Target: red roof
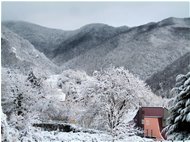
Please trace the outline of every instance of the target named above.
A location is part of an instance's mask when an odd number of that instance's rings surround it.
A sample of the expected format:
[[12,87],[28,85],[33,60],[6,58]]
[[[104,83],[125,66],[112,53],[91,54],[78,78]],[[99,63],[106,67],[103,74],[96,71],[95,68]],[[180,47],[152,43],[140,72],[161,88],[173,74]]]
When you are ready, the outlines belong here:
[[156,118],[164,117],[164,109],[166,108],[160,107],[144,107],[140,108],[142,109],[142,115],[148,117],[158,117]]

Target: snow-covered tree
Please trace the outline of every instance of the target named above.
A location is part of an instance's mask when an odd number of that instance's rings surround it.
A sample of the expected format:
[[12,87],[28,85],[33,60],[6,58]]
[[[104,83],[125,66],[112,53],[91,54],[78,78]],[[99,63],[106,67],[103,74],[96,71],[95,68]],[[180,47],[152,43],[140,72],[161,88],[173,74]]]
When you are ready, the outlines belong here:
[[190,140],[190,100],[190,72],[185,75],[178,75],[176,78],[176,85],[172,90],[171,92],[174,93],[175,98],[172,105],[171,110],[170,108],[171,112],[169,119],[168,120],[169,125],[167,126],[165,130],[167,135],[167,138],[170,140]]
[[45,96],[44,89],[38,85],[42,83],[37,81],[41,80],[37,78],[33,75],[32,77],[30,74],[26,76],[18,73],[15,71],[8,69],[3,68],[2,70],[3,74],[2,79],[2,105],[3,111],[7,116],[8,120],[10,120],[13,118],[21,118],[27,122],[32,123],[26,120],[29,118],[35,118],[35,119],[42,115],[39,114],[41,113],[46,109],[47,105],[49,102],[49,100],[45,99]]
[[122,129],[125,129],[123,128],[129,129],[129,127],[127,128],[127,124],[125,120],[127,117],[128,111],[137,109],[140,106],[145,106],[162,104],[161,99],[153,94],[149,88],[146,84],[127,70],[122,67],[118,68],[114,67],[110,67],[104,70],[94,72],[94,76],[98,81],[95,89],[97,98],[96,98],[98,103],[96,104],[101,106],[99,111],[101,112],[102,120],[107,127],[106,128],[113,136],[117,136],[122,135],[120,134],[127,131]]

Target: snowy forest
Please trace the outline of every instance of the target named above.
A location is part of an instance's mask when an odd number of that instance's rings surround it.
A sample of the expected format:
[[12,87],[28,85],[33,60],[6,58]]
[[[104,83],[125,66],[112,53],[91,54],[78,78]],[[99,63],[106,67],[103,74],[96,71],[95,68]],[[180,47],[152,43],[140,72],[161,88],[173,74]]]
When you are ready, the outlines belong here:
[[[146,142],[152,142],[156,140],[190,140],[190,49],[190,18],[169,18],[158,22],[155,22],[135,27],[114,27],[104,24],[90,24],[73,31],[66,31],[48,28],[27,22],[17,21],[10,21],[2,22],[1,45],[1,55],[2,59],[1,74],[1,138],[2,142],[63,142],[82,141],[97,142],[101,141]],[[141,107],[165,108],[169,114],[166,121],[166,126],[159,133],[164,135],[163,139],[159,139],[145,136],[145,131],[135,123],[134,119],[138,111]]]

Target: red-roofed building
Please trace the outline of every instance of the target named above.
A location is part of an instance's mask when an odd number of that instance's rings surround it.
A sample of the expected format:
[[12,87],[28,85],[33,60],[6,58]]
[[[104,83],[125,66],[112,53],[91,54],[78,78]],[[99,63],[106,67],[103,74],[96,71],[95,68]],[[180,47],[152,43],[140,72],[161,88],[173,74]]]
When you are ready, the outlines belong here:
[[144,136],[146,137],[150,137],[155,138],[160,140],[165,138],[165,136],[161,134],[161,132],[166,125],[166,120],[168,116],[168,110],[166,108],[160,107],[141,107],[134,118],[134,122],[135,122],[137,127],[141,127],[144,131]]

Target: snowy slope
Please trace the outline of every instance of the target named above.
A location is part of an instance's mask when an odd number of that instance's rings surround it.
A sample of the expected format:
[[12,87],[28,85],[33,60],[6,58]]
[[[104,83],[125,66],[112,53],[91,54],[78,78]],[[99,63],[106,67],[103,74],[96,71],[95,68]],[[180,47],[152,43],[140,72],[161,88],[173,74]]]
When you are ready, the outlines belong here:
[[[1,47],[2,59],[2,66],[8,68],[12,68],[17,69],[24,73],[27,73],[31,68],[38,70],[37,72],[40,73],[40,72],[43,74],[49,73],[47,74],[55,73],[59,71],[59,68],[48,59],[45,55],[34,48],[32,44],[26,40],[22,38],[16,34],[12,32],[8,29],[4,27],[2,27],[2,37],[1,39],[2,43]],[[44,70],[43,71],[43,72],[40,71]]]
[[175,78],[176,78],[178,74],[184,74],[190,70],[190,52],[189,52],[184,55],[165,68],[161,71],[158,72],[154,74],[149,78],[146,81],[146,82],[151,88],[154,93],[158,95],[163,96],[170,98],[173,97],[170,93],[170,91],[175,85]]

